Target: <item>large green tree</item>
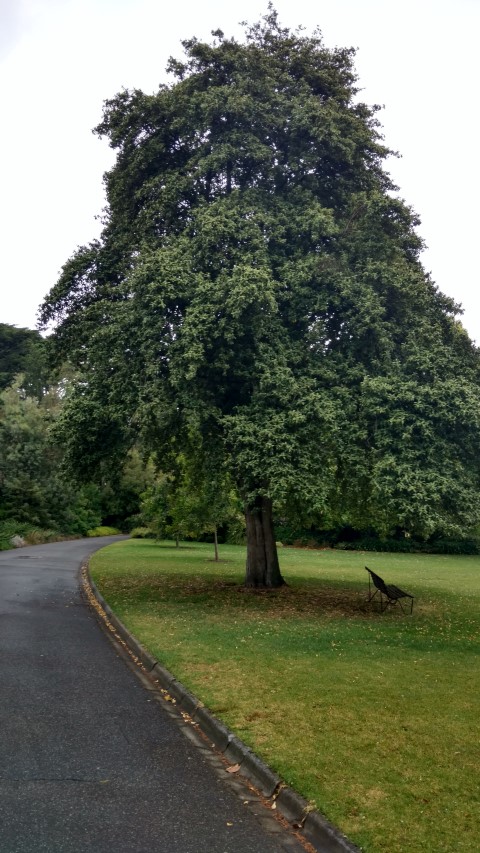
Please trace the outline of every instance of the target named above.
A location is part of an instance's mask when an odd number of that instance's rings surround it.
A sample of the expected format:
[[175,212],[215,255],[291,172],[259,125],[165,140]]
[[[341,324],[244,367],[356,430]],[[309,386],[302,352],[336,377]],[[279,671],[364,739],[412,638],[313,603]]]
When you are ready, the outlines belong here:
[[108,203],[101,239],[75,252],[43,305],[42,322],[56,321],[56,349],[82,367],[86,379],[65,409],[63,438],[70,463],[86,472],[108,457],[115,459],[139,433],[167,472],[170,460],[199,452],[231,476],[244,502],[247,527],[247,585],[268,587],[282,584],[272,521],[272,502],[306,508],[309,513],[369,521],[380,512],[382,527],[418,525],[424,530],[471,525],[479,516],[477,449],[479,436],[478,361],[476,350],[455,321],[456,305],[439,293],[422,268],[416,215],[396,197],[383,164],[388,153],[380,135],[376,109],[358,101],[352,49],[326,49],[318,31],[311,36],[281,28],[272,7],[264,19],[247,30],[244,44],[215,31],[212,45],[193,39],[184,42],[185,61],[169,61],[173,82],[152,95],[126,90],[106,102],[103,119],[96,130],[117,152],[116,164],[105,178]]

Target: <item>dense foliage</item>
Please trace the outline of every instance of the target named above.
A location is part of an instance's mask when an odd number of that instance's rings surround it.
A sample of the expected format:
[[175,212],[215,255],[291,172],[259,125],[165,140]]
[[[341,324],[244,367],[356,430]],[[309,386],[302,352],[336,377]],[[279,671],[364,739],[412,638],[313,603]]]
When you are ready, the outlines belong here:
[[389,152],[382,143],[376,111],[357,100],[352,49],[327,50],[318,32],[311,36],[282,29],[272,8],[260,23],[247,29],[244,45],[215,32],[212,45],[193,39],[183,42],[186,60],[169,62],[174,81],[153,95],[124,90],[105,104],[104,118],[96,130],[117,152],[116,164],[105,177],[108,202],[102,239],[76,251],[43,305],[42,322],[56,321],[55,341],[59,359],[67,354],[86,377],[67,406],[60,428],[69,464],[87,477],[99,466],[115,468],[137,435],[167,473],[179,457],[204,459],[206,471],[221,470],[233,480],[245,506],[248,548],[246,583],[270,586],[282,584],[272,523],[272,502],[280,512],[315,522],[323,529],[345,524],[386,534],[398,528],[425,537],[437,534],[459,535],[476,524],[480,515],[478,447],[480,435],[479,355],[456,319],[457,306],[440,294],[420,265],[416,215],[396,197],[382,163]]
[[124,527],[129,517],[139,512],[140,495],[149,483],[149,474],[137,452],[133,451],[114,478],[77,483],[64,470],[63,447],[51,438],[73,382],[72,369],[65,365],[61,372],[49,372],[45,350],[48,344],[35,332],[0,324],[0,371],[4,388],[0,392],[0,548],[11,547],[12,538],[17,537],[34,543],[65,535],[84,535],[103,520]]
[[41,400],[25,394],[21,382],[17,381],[0,395],[0,522],[15,521],[22,527],[54,530],[72,534],[81,534],[99,522],[101,517],[99,493],[93,487],[83,486],[77,490],[63,475],[61,469],[61,450],[49,441],[49,431],[57,416],[62,403],[55,389],[51,388],[43,394]]
[[22,373],[22,387],[26,395],[41,397],[46,384],[48,383],[47,346],[46,342],[37,331],[25,328],[18,328],[10,324],[0,323],[0,391],[5,390],[12,382],[18,373]]

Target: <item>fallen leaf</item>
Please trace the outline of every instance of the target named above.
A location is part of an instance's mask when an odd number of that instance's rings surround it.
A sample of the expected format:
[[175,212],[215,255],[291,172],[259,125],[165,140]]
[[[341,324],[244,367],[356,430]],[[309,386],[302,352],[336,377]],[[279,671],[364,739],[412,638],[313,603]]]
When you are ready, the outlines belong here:
[[234,773],[238,772],[240,768],[240,764],[237,763],[237,764],[232,765],[227,768],[226,767],[226,771],[230,773]]

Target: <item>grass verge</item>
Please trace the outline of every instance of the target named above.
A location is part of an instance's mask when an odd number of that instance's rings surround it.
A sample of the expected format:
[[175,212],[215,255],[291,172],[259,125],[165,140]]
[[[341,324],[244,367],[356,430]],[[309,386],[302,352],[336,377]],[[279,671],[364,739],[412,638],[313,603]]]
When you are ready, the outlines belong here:
[[[105,598],[137,638],[174,674],[290,784],[368,853],[470,853],[477,848],[480,827],[479,790],[479,638],[480,558],[431,555],[402,555],[282,549],[282,571],[289,586],[267,594],[242,590],[245,548],[223,545],[220,564],[212,562],[211,546],[194,543],[178,549],[172,545],[137,539],[115,544],[92,556],[91,574]],[[416,596],[413,617],[394,612],[381,614],[364,606],[368,584],[364,564]]]

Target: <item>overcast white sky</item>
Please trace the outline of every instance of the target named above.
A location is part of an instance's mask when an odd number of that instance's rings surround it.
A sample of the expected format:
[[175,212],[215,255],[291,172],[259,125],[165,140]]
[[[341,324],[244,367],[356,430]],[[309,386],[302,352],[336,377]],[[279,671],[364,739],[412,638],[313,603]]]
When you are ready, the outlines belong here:
[[[169,55],[181,55],[180,40],[194,35],[208,39],[211,30],[220,27],[228,35],[241,35],[240,20],[256,21],[266,10],[268,0],[242,0],[242,4],[186,0],[177,4],[160,0],[0,0],[0,80],[2,131],[0,138],[1,189],[0,226],[2,277],[0,292],[0,321],[34,328],[39,303],[57,279],[60,268],[78,245],[88,242],[100,232],[97,216],[103,207],[102,173],[112,164],[112,151],[90,133],[101,117],[102,101],[125,87],[152,92],[166,79],[164,69]],[[480,194],[478,88],[478,40],[480,32],[480,0],[296,0],[278,0],[275,4],[284,25],[321,26],[326,46],[357,46],[356,65],[364,101],[386,105],[381,117],[387,145],[403,154],[401,160],[390,160],[389,167],[402,196],[422,217],[421,233],[428,245],[423,262],[441,289],[464,305],[463,321],[471,336],[480,343],[480,310],[477,207]]]

